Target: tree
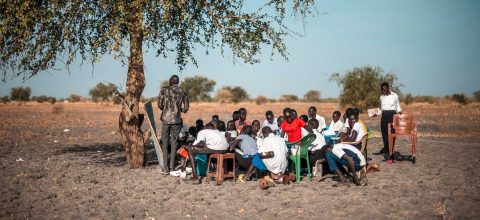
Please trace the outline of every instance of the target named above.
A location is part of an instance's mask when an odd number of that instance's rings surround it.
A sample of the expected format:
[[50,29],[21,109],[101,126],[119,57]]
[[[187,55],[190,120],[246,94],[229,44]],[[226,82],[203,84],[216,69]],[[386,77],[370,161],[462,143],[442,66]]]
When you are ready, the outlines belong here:
[[117,88],[114,84],[110,84],[98,83],[95,87],[89,90],[89,94],[94,102],[103,101],[108,101],[112,98],[114,93],[117,89]]
[[222,89],[230,91],[231,95],[231,100],[233,103],[237,103],[241,102],[246,101],[249,99],[249,96],[245,89],[239,86],[232,87],[230,86],[226,86],[222,88]]
[[221,103],[229,103],[231,101],[232,93],[231,94],[230,90],[222,88],[223,89],[218,90],[215,98],[216,98],[217,101]]
[[80,95],[72,94],[71,94],[67,100],[70,102],[79,102],[83,99],[82,98]]
[[211,98],[209,94],[212,92],[216,82],[212,80],[210,80],[206,77],[197,75],[192,77],[187,77],[180,83],[179,87],[183,89],[188,94],[190,101],[194,102],[201,101],[211,101]]
[[304,96],[304,100],[308,102],[320,102],[321,92],[317,90],[311,90],[307,92]]
[[258,56],[263,46],[268,45],[272,47],[272,54],[277,51],[283,58],[287,56],[284,38],[293,32],[285,26],[286,5],[292,6],[293,16],[305,18],[311,11],[314,0],[293,0],[291,4],[285,4],[285,0],[271,0],[255,4],[262,5],[257,10],[245,7],[242,1],[204,1],[169,0],[157,1],[150,0],[108,1],[46,0],[42,1],[0,1],[0,68],[5,82],[7,76],[29,78],[44,70],[51,69],[62,63],[70,65],[78,58],[82,61],[89,61],[93,66],[104,54],[111,54],[123,63],[128,65],[125,96],[118,95],[122,101],[122,109],[119,118],[119,130],[123,140],[127,161],[131,168],[136,168],[146,164],[145,155],[145,145],[150,135],[140,129],[139,100],[145,86],[143,50],[155,50],[157,55],[165,57],[174,54],[176,63],[181,71],[189,63],[197,64],[194,55],[195,47],[202,45],[208,50],[212,48],[221,48],[222,54],[226,46],[230,48],[234,58],[250,64],[259,62]]
[[383,69],[379,67],[374,67],[367,66],[363,67],[356,67],[352,70],[344,74],[334,73],[329,80],[336,81],[341,88],[341,93],[339,97],[340,104],[343,106],[347,106],[356,107],[362,110],[381,106],[379,98],[381,90],[380,86],[384,82],[389,83],[390,89],[396,93],[401,97],[401,95],[398,84],[396,75],[392,73],[385,73]]
[[255,102],[257,105],[261,105],[267,103],[269,101],[267,97],[263,96],[259,95],[261,96],[257,96],[255,99]]
[[0,102],[4,103],[5,104],[9,102],[10,102],[10,100],[9,96],[4,96],[0,98]]
[[31,91],[30,87],[14,87],[16,88],[11,88],[10,97],[11,100],[14,101],[21,101],[19,102],[27,101],[30,99]]
[[285,95],[281,95],[280,100],[280,101],[285,102],[294,102],[298,101],[299,97],[298,99],[298,96],[294,95],[289,95],[283,94]]
[[475,101],[480,102],[480,90],[476,91],[473,93],[474,100],[477,100]]

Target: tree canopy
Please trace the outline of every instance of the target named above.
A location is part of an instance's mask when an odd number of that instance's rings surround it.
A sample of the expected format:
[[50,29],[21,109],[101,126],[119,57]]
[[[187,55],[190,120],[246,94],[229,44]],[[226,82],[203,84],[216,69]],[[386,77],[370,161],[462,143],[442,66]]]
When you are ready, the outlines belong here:
[[211,99],[210,94],[213,90],[213,89],[216,84],[217,83],[213,80],[208,79],[207,77],[203,76],[195,75],[197,76],[189,77],[184,78],[186,79],[181,80],[179,87],[183,89],[188,94],[190,101],[194,102],[201,101],[210,101]]
[[108,101],[113,97],[113,93],[115,92],[117,88],[116,86],[112,84],[98,83],[95,87],[89,90],[89,94],[94,102],[101,101]]
[[309,90],[304,96],[304,100],[308,102],[320,102],[321,94],[322,93],[318,90]]
[[11,88],[10,97],[10,99],[14,101],[18,101],[22,102],[23,101],[27,101],[30,99],[31,91],[30,87],[14,87],[16,88]]
[[389,83],[391,90],[395,92],[401,97],[401,94],[399,88],[400,84],[398,84],[396,75],[392,73],[385,73],[383,69],[379,67],[374,67],[367,66],[363,67],[357,67],[343,74],[337,73],[333,74],[330,80],[336,81],[341,88],[341,93],[339,97],[340,104],[343,106],[347,106],[356,107],[363,110],[376,107],[380,107],[380,102],[379,98],[381,93],[380,87],[383,82]]

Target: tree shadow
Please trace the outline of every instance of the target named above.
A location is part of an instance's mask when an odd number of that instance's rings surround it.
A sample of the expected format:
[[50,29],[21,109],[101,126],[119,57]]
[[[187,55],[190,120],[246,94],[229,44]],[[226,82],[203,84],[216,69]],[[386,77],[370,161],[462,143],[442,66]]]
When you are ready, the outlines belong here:
[[[68,155],[77,159],[74,160],[84,165],[95,164],[105,165],[106,166],[119,167],[127,165],[127,161],[125,156],[125,152],[123,144],[119,143],[97,143],[93,144],[84,146],[80,145],[67,146],[57,151],[56,155],[64,154]],[[158,160],[153,146],[146,144],[147,160],[147,166],[158,165]]]

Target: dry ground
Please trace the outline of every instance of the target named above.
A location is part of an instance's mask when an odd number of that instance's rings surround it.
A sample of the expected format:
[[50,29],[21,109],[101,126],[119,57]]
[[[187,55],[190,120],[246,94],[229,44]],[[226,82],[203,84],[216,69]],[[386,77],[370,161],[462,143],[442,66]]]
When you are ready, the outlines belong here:
[[[420,134],[418,146],[417,164],[403,161],[387,166],[380,156],[368,155],[380,164],[381,172],[368,175],[369,185],[364,187],[333,188],[331,178],[323,182],[303,181],[299,184],[281,185],[263,191],[258,188],[255,182],[239,183],[228,181],[222,185],[204,184],[196,186],[185,185],[180,179],[159,174],[154,152],[149,145],[149,167],[133,170],[126,165],[118,127],[119,106],[96,104],[57,103],[57,105],[28,103],[21,106],[10,104],[0,106],[0,219],[157,219],[192,218],[196,219],[241,218],[284,219],[294,217],[309,219],[339,218],[374,219],[434,219],[443,218],[466,219],[478,219],[480,215],[479,189],[480,185],[480,107],[477,103],[470,106],[417,104],[406,106],[404,111],[415,113]],[[273,110],[277,116],[285,106],[293,107],[302,115],[310,105],[305,103],[274,103],[261,106],[249,103],[239,104],[193,103],[189,113],[184,117],[187,124],[192,124],[198,117],[206,121],[215,113],[226,121],[234,110],[242,106],[247,107],[249,119],[263,119],[265,110]],[[362,115],[368,126],[376,129],[376,135],[369,143],[369,152],[379,151],[381,144],[378,118],[368,118]],[[316,105],[320,113],[330,120],[330,114],[339,107],[332,103],[321,103]],[[399,151],[403,154],[410,154],[407,140],[398,140]],[[159,113],[156,109],[157,121]]]

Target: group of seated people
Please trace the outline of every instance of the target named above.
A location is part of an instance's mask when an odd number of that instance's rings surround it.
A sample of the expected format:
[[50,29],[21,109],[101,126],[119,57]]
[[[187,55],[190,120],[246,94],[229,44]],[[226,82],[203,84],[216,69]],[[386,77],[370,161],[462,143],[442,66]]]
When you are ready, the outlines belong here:
[[[367,133],[365,124],[359,118],[360,110],[348,108],[343,116],[344,122],[340,121],[342,114],[338,111],[333,112],[331,123],[327,126],[325,118],[317,114],[317,109],[313,106],[308,109],[307,115],[298,115],[295,109],[287,108],[283,109],[283,115],[276,118],[271,110],[265,113],[266,118],[261,125],[259,120],[248,121],[247,116],[247,110],[243,107],[232,113],[232,119],[225,124],[217,115],[212,116],[212,120],[204,125],[202,120],[197,120],[196,125],[189,128],[184,128],[179,137],[184,143],[184,147],[188,153],[188,158],[183,161],[180,170],[169,172],[174,176],[186,177],[187,171],[192,173],[192,177],[183,181],[187,183],[198,184],[200,180],[196,167],[195,155],[202,154],[225,153],[230,152],[235,154],[235,158],[240,167],[247,172],[239,176],[239,180],[243,182],[251,180],[253,171],[267,175],[277,183],[288,183],[290,178],[288,174],[295,171],[287,169],[289,155],[294,154],[296,145],[288,149],[286,142],[295,142],[310,134],[314,134],[316,138],[309,147],[309,157],[314,176],[324,175],[328,172],[339,175],[340,179],[339,185],[349,185],[347,176],[351,178],[356,185],[364,184],[357,174],[366,164],[365,158],[361,152],[361,139]],[[326,138],[331,136],[337,137],[335,143],[331,140],[326,143]],[[186,169],[189,162],[192,169]]]

